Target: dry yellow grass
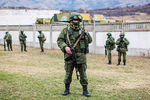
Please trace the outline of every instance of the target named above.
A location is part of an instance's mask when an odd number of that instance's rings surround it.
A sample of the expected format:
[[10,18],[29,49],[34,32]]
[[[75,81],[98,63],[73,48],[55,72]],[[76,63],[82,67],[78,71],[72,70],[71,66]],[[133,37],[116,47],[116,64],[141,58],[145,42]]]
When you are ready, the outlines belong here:
[[[62,98],[61,93],[64,89],[63,80],[65,72],[64,69],[63,53],[59,50],[45,50],[45,53],[40,53],[40,49],[34,48],[28,48],[28,52],[20,53],[20,47],[14,46],[14,51],[11,52],[7,51],[3,51],[3,47],[0,45],[0,58],[1,56],[0,63],[1,63],[0,68],[0,75],[4,73],[5,78],[0,77],[0,99],[31,99],[33,100],[40,99],[44,100],[49,98],[56,99],[69,99],[66,97]],[[148,100],[150,96],[150,59],[141,57],[131,57],[127,56],[127,66],[119,65],[121,66],[116,66],[117,62],[117,56],[113,55],[113,65],[107,65],[107,58],[103,55],[98,55],[88,54],[87,56],[88,66],[87,73],[89,81],[89,91],[92,95],[91,99],[99,100],[100,99],[112,99],[116,100],[121,99],[140,100],[145,99],[143,100]],[[76,78],[75,74],[73,74],[73,81],[71,87],[72,94],[68,97],[76,100],[80,98],[79,100],[86,99],[85,97],[80,97],[81,92],[81,86],[79,86],[79,82]],[[16,79],[10,82],[7,76],[11,77],[15,77]],[[24,92],[19,89],[24,88]],[[30,82],[31,79],[34,83]],[[13,88],[15,87],[15,90],[11,89]],[[26,93],[29,92],[29,94]],[[22,94],[17,94],[20,93]]]

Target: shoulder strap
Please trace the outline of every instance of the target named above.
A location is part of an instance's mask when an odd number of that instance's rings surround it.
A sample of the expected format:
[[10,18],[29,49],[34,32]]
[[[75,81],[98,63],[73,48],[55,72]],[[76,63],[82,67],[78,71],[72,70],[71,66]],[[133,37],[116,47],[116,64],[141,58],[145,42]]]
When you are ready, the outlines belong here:
[[68,31],[70,27],[68,25],[67,32],[67,39],[69,43],[70,47],[71,46],[71,42],[69,38],[69,34]]
[[74,48],[75,48],[82,37],[82,33],[75,43],[73,47]]
[[[75,43],[73,47],[74,48],[75,48],[82,37],[82,34],[80,34],[80,36]],[[67,35],[67,39],[69,43],[70,47],[71,46],[71,42],[69,38],[69,34],[68,31],[70,27],[68,25]]]

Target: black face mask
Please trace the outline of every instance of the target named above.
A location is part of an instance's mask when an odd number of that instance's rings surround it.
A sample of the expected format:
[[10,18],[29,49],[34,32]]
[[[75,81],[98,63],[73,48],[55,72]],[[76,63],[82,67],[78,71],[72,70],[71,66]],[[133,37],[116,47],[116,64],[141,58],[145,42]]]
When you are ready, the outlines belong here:
[[80,24],[79,20],[78,22],[73,22],[72,20],[72,24],[76,26],[79,26]]
[[77,22],[73,22],[72,20],[71,24],[70,24],[72,29],[75,30],[80,30],[80,22],[79,21]]
[[120,36],[121,39],[125,38],[123,37],[125,36],[122,37]]

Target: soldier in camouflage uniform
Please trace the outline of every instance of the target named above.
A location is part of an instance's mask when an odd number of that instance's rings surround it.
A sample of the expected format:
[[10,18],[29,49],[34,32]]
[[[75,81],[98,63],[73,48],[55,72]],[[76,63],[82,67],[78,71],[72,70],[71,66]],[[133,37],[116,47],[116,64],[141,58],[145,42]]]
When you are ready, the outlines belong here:
[[5,36],[4,37],[4,41],[8,42],[7,43],[8,51],[10,51],[11,50],[12,52],[12,38],[11,34],[8,33],[10,32],[6,32]]
[[[86,55],[89,51],[88,46],[88,44],[92,42],[92,39],[89,33],[84,30],[80,25],[81,20],[82,22],[82,16],[81,18],[80,14],[74,13],[72,13],[69,19],[70,23],[68,27],[64,28],[61,32],[57,40],[57,44],[64,54],[64,59],[68,57],[72,54],[70,46],[71,43],[71,47],[75,44],[79,36],[83,33],[85,35],[83,35],[78,43],[75,48],[76,53],[77,57],[77,63],[80,76],[80,84],[82,85],[83,91],[83,95],[89,97],[90,95],[87,89],[88,81],[86,73],[87,66],[86,61]],[[74,67],[73,60],[71,59],[67,60],[65,60],[65,64],[64,66],[66,73],[64,81],[65,86],[65,90],[63,94],[62,92],[62,95],[68,95],[70,92],[70,85],[72,80],[72,76],[73,70],[75,66]],[[70,38],[70,42],[69,44],[69,40]],[[84,37],[86,36],[87,38]]]
[[108,38],[107,38],[106,42],[106,46],[108,54],[108,64],[109,64],[113,63],[111,61],[112,55],[111,57],[111,52],[115,47],[115,39],[113,38],[111,33],[107,33]]
[[25,32],[21,30],[19,35],[19,39],[21,47],[21,52],[23,52],[23,48],[24,46],[24,51],[27,52],[26,47],[26,40],[27,36],[23,33]]
[[45,52],[44,51],[43,45],[46,40],[46,38],[44,34],[43,35],[42,31],[38,31],[39,33],[38,37],[41,50],[41,52]]
[[126,64],[126,52],[128,51],[128,47],[127,46],[129,45],[129,41],[125,38],[124,39],[125,34],[124,33],[120,33],[120,38],[116,41],[116,45],[119,45],[117,46],[118,56],[118,64],[116,65],[120,65],[121,59],[121,55],[123,55],[123,63],[125,67]]

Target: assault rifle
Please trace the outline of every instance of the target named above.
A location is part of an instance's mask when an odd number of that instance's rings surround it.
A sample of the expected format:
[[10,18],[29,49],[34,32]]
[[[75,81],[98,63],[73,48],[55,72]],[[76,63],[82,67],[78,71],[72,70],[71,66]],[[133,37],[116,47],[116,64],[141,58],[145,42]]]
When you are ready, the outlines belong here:
[[75,67],[77,79],[79,80],[79,76],[78,71],[79,73],[77,61],[76,52],[74,48],[72,47],[70,47],[71,49],[72,54],[69,56],[65,58],[65,62],[66,61],[72,60],[73,62],[74,67]]
[[4,51],[6,51],[6,47],[5,38],[4,41]]
[[73,48],[71,48],[72,56],[73,65],[75,66],[77,79],[79,80],[79,73],[78,75],[79,69],[77,68],[79,68],[77,63],[77,59],[75,49]]

